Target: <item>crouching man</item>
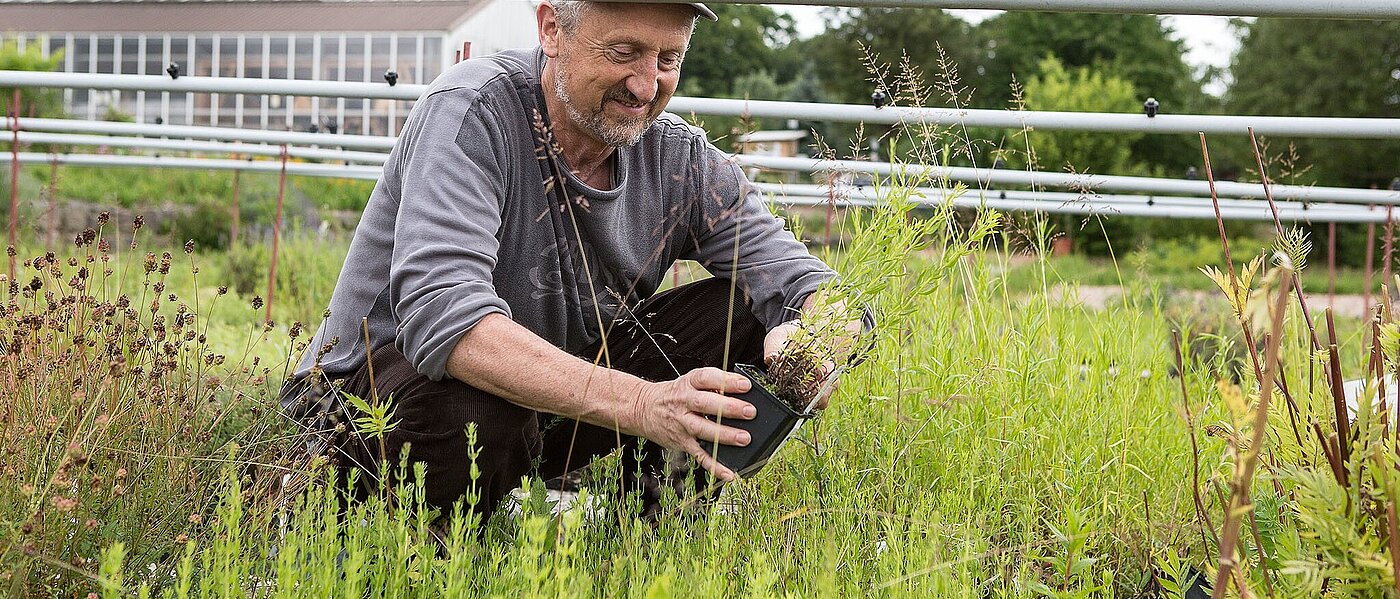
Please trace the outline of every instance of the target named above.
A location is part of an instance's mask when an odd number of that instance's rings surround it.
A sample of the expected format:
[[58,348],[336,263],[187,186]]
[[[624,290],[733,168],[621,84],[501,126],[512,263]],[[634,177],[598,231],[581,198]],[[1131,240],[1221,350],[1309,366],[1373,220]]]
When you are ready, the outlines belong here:
[[[743,446],[749,435],[704,417],[751,418],[754,407],[725,394],[746,391],[748,379],[725,370],[736,362],[758,363],[779,349],[796,327],[784,324],[811,307],[813,291],[835,274],[782,227],[731,160],[664,107],[675,92],[697,17],[715,18],[703,4],[634,4],[555,0],[536,9],[540,47],[466,60],[440,75],[417,102],[370,198],[331,299],[330,312],[283,394],[284,407],[322,430],[334,430],[332,457],[342,471],[360,467],[369,493],[379,470],[379,444],[345,429],[356,416],[325,383],[339,380],[344,393],[391,402],[397,426],[387,435],[387,460],[395,466],[406,443],[409,463],[426,463],[426,501],[446,514],[471,486],[466,426],[476,423],[479,511],[487,516],[524,475],[555,478],[623,446],[623,472],[653,510],[664,467],[663,448],[682,452],[721,482],[736,476],[703,449],[715,443]],[[653,295],[677,259],[695,260],[716,277]]]

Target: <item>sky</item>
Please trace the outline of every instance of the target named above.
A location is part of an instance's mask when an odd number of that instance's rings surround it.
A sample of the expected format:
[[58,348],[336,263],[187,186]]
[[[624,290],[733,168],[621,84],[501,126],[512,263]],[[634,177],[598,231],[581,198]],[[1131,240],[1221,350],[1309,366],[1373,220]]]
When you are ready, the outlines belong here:
[[[1239,45],[1238,34],[1229,27],[1229,17],[1176,15],[1166,17],[1166,22],[1184,42],[1187,48],[1186,62],[1198,70],[1209,66],[1228,67],[1231,57]],[[789,13],[794,17],[800,37],[809,37],[823,31],[825,27],[819,11],[824,7],[787,5],[774,7],[777,11]],[[1002,11],[994,10],[956,9],[947,11],[975,24]],[[1222,82],[1214,82],[1207,86],[1206,91],[1218,95],[1224,91]]]

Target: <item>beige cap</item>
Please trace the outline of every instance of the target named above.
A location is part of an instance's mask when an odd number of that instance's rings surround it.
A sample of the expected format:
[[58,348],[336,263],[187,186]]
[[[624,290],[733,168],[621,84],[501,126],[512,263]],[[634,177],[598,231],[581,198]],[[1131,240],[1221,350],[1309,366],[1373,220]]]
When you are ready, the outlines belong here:
[[692,6],[699,15],[709,20],[714,21],[718,20],[717,15],[703,3],[687,3]]

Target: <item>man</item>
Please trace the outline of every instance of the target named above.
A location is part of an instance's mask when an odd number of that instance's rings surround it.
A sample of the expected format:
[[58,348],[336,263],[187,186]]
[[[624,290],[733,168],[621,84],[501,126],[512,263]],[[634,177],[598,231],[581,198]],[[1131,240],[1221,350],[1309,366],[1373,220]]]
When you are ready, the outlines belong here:
[[[752,418],[754,407],[724,394],[748,390],[748,379],[723,369],[775,353],[796,327],[790,323],[821,283],[835,275],[780,226],[731,160],[680,119],[662,111],[676,88],[696,16],[715,17],[702,4],[623,4],[556,0],[537,7],[540,47],[464,61],[441,75],[417,103],[368,203],[331,300],[330,313],[283,399],[291,410],[321,409],[323,429],[339,426],[337,458],[342,468],[362,467],[371,481],[381,460],[396,466],[406,442],[409,462],[426,462],[426,501],[445,511],[474,488],[479,511],[487,515],[525,474],[556,477],[624,446],[624,475],[637,471],[652,479],[663,475],[662,448],[682,451],[723,482],[736,476],[703,449],[713,444],[746,445],[748,434],[704,417]],[[392,402],[397,425],[386,437],[386,449],[343,429],[350,415],[331,392],[320,405],[306,382],[340,379],[349,394]],[[717,277],[651,297],[676,259],[696,259]],[[479,478],[471,481],[465,427],[475,423]]]

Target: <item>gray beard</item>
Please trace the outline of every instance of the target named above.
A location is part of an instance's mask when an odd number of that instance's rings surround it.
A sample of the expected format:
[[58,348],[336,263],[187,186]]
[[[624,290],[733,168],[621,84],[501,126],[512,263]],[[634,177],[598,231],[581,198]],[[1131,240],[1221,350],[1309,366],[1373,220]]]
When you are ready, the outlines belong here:
[[644,116],[613,121],[606,119],[600,107],[586,115],[580,110],[567,92],[566,85],[568,78],[566,69],[560,67],[556,72],[554,90],[555,96],[564,106],[570,118],[608,145],[617,148],[630,147],[637,144],[655,119],[649,119]]

